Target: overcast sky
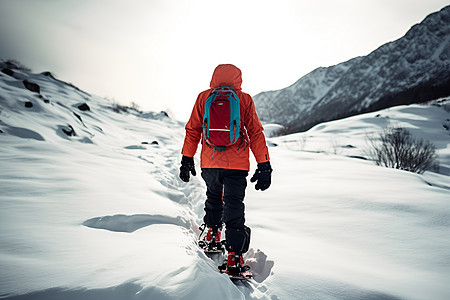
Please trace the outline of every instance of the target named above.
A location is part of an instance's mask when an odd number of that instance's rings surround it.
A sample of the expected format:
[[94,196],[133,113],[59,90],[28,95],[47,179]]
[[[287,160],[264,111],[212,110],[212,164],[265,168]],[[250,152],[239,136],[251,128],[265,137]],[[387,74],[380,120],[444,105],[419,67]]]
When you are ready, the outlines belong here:
[[401,38],[413,24],[421,22],[427,15],[449,5],[448,0],[301,0],[146,0],[0,0],[0,58],[17,60],[37,72],[51,71],[60,79],[74,84],[88,92],[113,99],[122,104],[137,103],[144,110],[168,110],[178,120],[187,120],[198,92],[208,88],[213,69],[220,63],[233,63],[243,71],[243,90],[253,95],[263,91],[287,87],[317,67],[338,64],[354,57],[368,54],[383,44]]

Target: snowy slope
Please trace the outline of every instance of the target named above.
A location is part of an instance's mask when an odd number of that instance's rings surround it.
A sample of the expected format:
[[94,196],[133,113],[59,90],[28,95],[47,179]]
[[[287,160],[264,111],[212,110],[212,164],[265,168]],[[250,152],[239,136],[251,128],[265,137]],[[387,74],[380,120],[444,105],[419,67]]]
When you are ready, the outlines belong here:
[[343,63],[326,68],[319,68],[304,76],[291,86],[281,90],[264,92],[259,94],[254,97],[256,108],[262,120],[271,123],[276,123],[290,127],[292,131],[306,130],[321,122],[332,120],[402,104],[418,103],[450,95],[450,5],[440,11],[430,15],[422,22],[413,26],[403,37],[393,42],[383,45],[365,57],[358,57]]
[[[321,124],[306,132],[270,139],[271,143],[279,146],[271,149],[272,160],[275,167],[274,182],[269,193],[258,196],[256,203],[249,207],[253,227],[257,227],[259,231],[254,236],[254,244],[262,244],[280,269],[274,268],[275,274],[271,279],[272,286],[282,287],[277,295],[285,299],[448,299],[450,295],[450,251],[450,130],[450,99],[443,99],[424,105],[401,106]],[[373,166],[371,162],[360,158],[366,157],[369,148],[368,137],[375,136],[386,126],[401,126],[409,129],[414,136],[430,140],[435,144],[439,154],[440,168],[439,173],[427,172],[421,175]],[[270,234],[276,236],[277,244],[270,247],[266,241]],[[286,251],[285,244],[294,246],[295,251]]]
[[[449,182],[450,156],[449,133],[443,126],[450,117],[444,106],[411,106],[381,111],[378,117],[374,113],[319,125],[309,132],[270,140],[272,163],[274,169],[272,186],[265,192],[257,192],[250,183],[246,199],[247,222],[252,228],[251,255],[247,255],[248,263],[261,275],[256,283],[236,284],[217,272],[213,263],[198,250],[195,244],[197,225],[202,222],[205,187],[199,175],[186,185],[177,178],[184,126],[162,114],[116,113],[111,109],[112,103],[54,79],[48,74],[36,74],[15,70],[13,75],[0,74],[0,299],[325,299],[449,299],[450,259],[448,250],[450,246],[450,186]],[[442,172],[420,175],[377,167],[370,162],[347,156],[364,156],[364,134],[397,122],[429,137],[438,146]],[[23,84],[24,79],[40,85],[40,93],[28,91]],[[80,111],[79,106],[86,103],[90,111]],[[70,132],[69,124],[76,135],[68,136],[63,130]],[[25,107],[26,102],[33,102],[33,107]]]

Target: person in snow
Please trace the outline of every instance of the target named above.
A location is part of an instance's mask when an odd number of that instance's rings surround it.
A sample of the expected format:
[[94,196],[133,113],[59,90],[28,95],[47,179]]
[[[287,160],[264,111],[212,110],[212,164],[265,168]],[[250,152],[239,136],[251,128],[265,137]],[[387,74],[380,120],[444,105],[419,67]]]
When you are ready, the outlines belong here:
[[[270,160],[262,125],[257,115],[252,97],[241,90],[242,78],[241,70],[232,64],[224,64],[216,67],[213,74],[209,89],[200,93],[197,98],[189,120],[185,127],[186,133],[182,150],[182,158],[179,177],[187,183],[190,179],[190,174],[196,175],[193,156],[195,155],[199,142],[202,141],[200,165],[202,171],[201,175],[207,186],[204,221],[206,225],[207,232],[206,239],[220,241],[222,225],[225,222],[226,247],[228,254],[227,270],[241,271],[243,267],[242,254],[249,250],[250,238],[250,228],[245,226],[244,199],[248,173],[250,168],[249,149],[251,150],[257,162],[257,169],[250,181],[256,182],[255,189],[263,191],[270,187],[272,170]],[[240,136],[236,143],[227,147],[224,152],[217,151],[202,138],[202,127],[205,103],[214,88],[221,86],[228,86],[234,89],[240,101]]]

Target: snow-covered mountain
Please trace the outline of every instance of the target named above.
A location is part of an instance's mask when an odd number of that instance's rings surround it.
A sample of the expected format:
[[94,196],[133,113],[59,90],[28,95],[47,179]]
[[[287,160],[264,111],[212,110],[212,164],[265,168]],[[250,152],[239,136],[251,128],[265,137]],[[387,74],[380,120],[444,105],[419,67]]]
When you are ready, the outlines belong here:
[[[183,125],[161,113],[139,113],[83,91],[54,77],[48,72],[36,74],[0,62],[0,204],[0,300],[48,300],[52,299],[93,300],[257,299],[386,300],[446,300],[450,298],[450,263],[449,259],[450,237],[450,140],[449,136],[450,116],[449,99],[443,99],[424,105],[402,106],[318,125],[306,133],[289,135],[269,140],[273,174],[272,186],[265,192],[256,191],[250,183],[245,198],[247,223],[252,229],[251,251],[244,257],[255,273],[255,280],[249,283],[231,282],[197,247],[198,226],[202,221],[206,187],[199,175],[187,184],[178,179],[178,171],[184,132]],[[427,172],[421,175],[376,166],[368,160],[354,158],[365,156],[365,139],[368,134],[375,134],[388,125],[400,125],[433,142],[437,147],[441,168],[439,173]]]
[[260,117],[264,122],[281,124],[288,127],[290,131],[303,131],[321,122],[332,120],[402,104],[418,103],[450,95],[450,5],[440,11],[429,15],[419,24],[414,25],[402,38],[386,44],[364,57],[358,57],[337,65],[325,68],[321,67],[304,76],[291,86],[280,90],[263,92],[254,97],[255,104]]

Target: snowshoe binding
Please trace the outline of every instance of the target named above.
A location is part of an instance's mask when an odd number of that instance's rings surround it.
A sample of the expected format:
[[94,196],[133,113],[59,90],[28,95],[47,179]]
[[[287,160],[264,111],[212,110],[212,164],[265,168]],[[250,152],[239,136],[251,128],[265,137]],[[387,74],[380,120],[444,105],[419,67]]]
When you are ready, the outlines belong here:
[[234,252],[229,252],[226,260],[222,265],[218,267],[221,273],[226,273],[231,279],[244,280],[250,279],[252,278],[252,274],[248,265],[244,265],[243,256]]
[[223,253],[224,251],[224,242],[221,241],[221,228],[218,228],[214,229],[203,224],[199,229],[202,231],[199,237],[199,241],[198,244],[200,248],[202,248],[205,253]]

